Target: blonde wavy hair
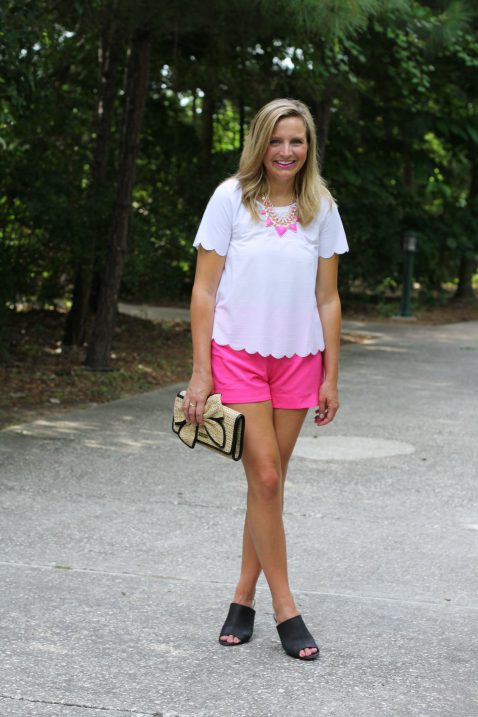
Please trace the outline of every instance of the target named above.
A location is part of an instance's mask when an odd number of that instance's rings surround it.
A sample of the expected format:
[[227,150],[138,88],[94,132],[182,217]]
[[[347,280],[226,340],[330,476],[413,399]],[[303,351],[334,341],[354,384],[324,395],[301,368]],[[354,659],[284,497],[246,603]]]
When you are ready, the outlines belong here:
[[323,199],[332,204],[333,198],[320,174],[317,157],[317,140],[313,118],[307,106],[298,100],[282,98],[269,102],[259,110],[253,119],[242,152],[238,171],[234,176],[241,184],[243,203],[257,221],[260,217],[256,201],[258,196],[269,193],[269,185],[263,164],[264,157],[277,122],[287,117],[300,117],[305,125],[308,148],[306,161],[295,177],[294,190],[301,224],[305,226],[311,223],[320,208]]

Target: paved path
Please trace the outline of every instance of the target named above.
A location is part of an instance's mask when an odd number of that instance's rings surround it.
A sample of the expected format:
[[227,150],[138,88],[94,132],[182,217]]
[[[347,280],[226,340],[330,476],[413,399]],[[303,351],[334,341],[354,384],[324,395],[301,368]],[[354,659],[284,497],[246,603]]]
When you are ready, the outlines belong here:
[[131,304],[119,301],[118,308],[119,313],[143,319],[147,319],[155,322],[164,321],[189,321],[190,313],[188,308],[168,307],[164,307],[151,305]]
[[228,650],[217,645],[217,634],[225,614],[240,561],[239,549],[245,492],[241,467],[200,449],[190,453],[170,432],[170,409],[176,387],[0,432],[0,626],[0,716],[95,717],[135,715],[165,717],[298,717],[303,714],[342,717],[477,717],[478,587],[477,427],[478,323],[439,327],[361,325],[361,330],[376,334],[369,343],[344,346],[342,368],[342,407],[336,422],[319,432],[309,418],[289,470],[285,515],[289,544],[291,581],[300,606],[323,651],[319,660],[311,664],[292,660],[283,653],[274,627],[268,594],[263,583],[257,598],[257,628],[251,643]]

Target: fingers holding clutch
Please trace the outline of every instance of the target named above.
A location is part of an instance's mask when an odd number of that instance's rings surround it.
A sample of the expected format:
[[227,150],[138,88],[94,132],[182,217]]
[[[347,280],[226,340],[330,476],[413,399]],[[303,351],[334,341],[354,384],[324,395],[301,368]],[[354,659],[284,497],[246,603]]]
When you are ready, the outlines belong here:
[[203,423],[203,415],[206,400],[193,394],[189,395],[187,391],[183,403],[183,412],[187,421],[195,426]]

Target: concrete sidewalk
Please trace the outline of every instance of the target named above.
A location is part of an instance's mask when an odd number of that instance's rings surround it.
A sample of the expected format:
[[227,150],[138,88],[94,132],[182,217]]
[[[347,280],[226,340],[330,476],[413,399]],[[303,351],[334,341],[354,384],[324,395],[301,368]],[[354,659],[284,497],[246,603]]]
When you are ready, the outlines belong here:
[[337,717],[478,717],[477,427],[478,323],[433,327],[410,325],[359,325],[354,328],[370,334],[369,343],[344,346],[341,385],[342,408],[334,424],[318,431],[309,417],[290,465],[285,511],[292,587],[305,618],[321,647],[321,659],[310,664],[290,659],[283,653],[274,625],[268,592],[263,582],[257,596],[256,631],[250,643],[232,650],[219,647],[217,638],[239,569],[245,490],[241,467],[199,448],[190,453],[170,431],[170,413],[176,387],[0,432],[1,549],[0,558],[1,661],[0,716],[77,717],[143,715],[162,717],[270,717],[330,715]]

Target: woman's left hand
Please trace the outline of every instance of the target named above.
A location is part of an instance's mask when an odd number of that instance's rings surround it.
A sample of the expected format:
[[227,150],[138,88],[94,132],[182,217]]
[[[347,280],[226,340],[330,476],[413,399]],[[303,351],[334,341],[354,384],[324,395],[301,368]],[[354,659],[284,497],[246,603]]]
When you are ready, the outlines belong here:
[[314,421],[316,425],[321,426],[328,424],[332,421],[339,407],[338,393],[337,384],[329,384],[325,380],[320,387],[319,396],[319,406],[317,410],[316,408]]

